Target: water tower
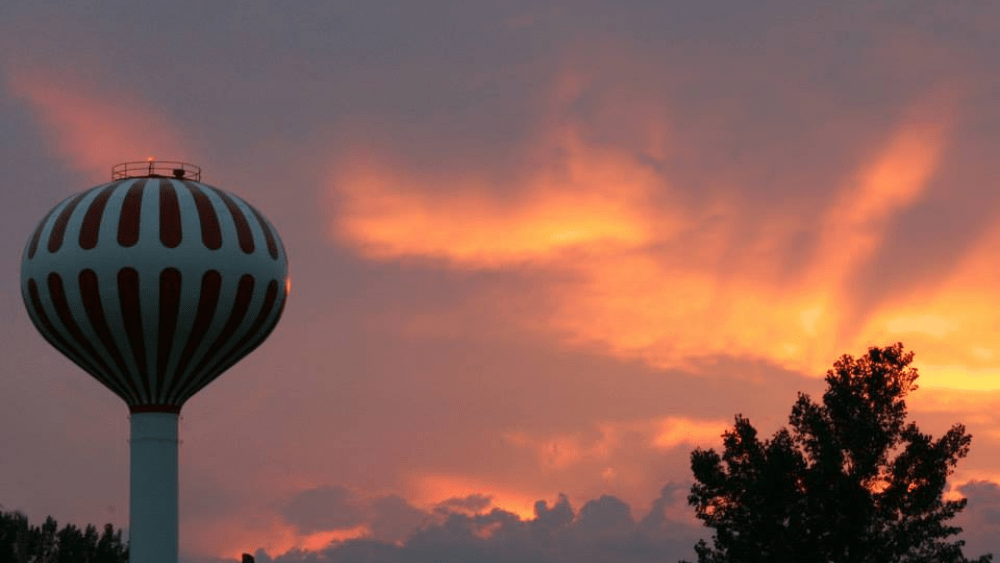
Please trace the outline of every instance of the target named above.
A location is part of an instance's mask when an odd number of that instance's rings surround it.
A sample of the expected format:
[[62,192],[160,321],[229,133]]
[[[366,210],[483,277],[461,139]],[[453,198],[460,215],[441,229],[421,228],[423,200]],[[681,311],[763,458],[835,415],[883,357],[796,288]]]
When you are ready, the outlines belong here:
[[278,322],[287,299],[287,257],[277,232],[262,214],[237,196],[200,182],[200,167],[178,162],[149,161],[116,165],[110,182],[69,197],[54,207],[40,222],[24,248],[21,271],[22,296],[32,322],[50,344],[126,402],[130,412],[130,558],[133,563],[178,563],[178,417],[184,402],[265,341]]

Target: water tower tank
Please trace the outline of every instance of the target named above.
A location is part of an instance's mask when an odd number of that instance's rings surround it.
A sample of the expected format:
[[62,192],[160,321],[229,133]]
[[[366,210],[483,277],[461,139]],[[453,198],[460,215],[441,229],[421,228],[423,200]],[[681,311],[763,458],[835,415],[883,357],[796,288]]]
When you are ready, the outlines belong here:
[[22,260],[21,290],[30,317],[45,340],[126,402],[130,411],[130,558],[133,563],[176,563],[178,558],[177,461],[177,420],[182,406],[188,399],[261,344],[276,326],[286,301],[288,286],[287,256],[277,231],[261,213],[239,197],[201,182],[199,167],[181,162],[148,161],[114,166],[111,181],[72,196],[57,204],[38,225],[26,244]]

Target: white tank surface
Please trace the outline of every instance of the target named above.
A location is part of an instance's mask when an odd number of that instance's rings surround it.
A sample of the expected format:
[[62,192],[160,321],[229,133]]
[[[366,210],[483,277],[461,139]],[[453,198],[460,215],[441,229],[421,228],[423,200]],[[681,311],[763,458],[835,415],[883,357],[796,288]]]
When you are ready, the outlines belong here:
[[237,196],[200,182],[200,168],[181,162],[149,161],[117,165],[112,172],[112,181],[71,196],[55,206],[38,225],[24,248],[21,271],[21,292],[32,322],[49,343],[126,402],[131,414],[131,445],[130,550],[132,563],[176,563],[178,550],[177,519],[177,419],[183,403],[263,342],[279,322],[287,297],[288,279],[287,256],[277,231],[261,213]]

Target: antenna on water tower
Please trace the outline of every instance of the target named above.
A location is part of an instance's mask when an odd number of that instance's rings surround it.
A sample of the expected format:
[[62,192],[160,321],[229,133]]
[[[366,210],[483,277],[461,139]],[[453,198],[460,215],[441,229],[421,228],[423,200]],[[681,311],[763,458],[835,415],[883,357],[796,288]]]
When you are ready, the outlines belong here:
[[130,412],[130,558],[133,563],[178,563],[178,416],[186,401],[263,342],[278,323],[287,298],[287,255],[276,230],[260,212],[238,197],[200,182],[202,169],[189,163],[150,160],[119,164],[112,168],[112,181],[63,200],[43,218],[26,244],[21,265],[21,294],[33,324],[50,344],[126,402]]

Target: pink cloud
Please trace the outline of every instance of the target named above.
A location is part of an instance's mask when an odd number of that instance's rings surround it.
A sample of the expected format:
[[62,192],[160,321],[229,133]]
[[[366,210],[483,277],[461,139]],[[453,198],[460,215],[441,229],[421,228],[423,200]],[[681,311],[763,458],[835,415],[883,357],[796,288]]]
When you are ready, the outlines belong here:
[[166,160],[191,161],[194,154],[183,134],[159,110],[122,88],[104,86],[100,88],[91,87],[84,81],[74,81],[72,73],[54,73],[39,69],[15,69],[6,76],[8,88],[15,96],[24,100],[36,117],[49,141],[53,156],[64,160],[76,171],[100,177],[110,177],[111,166],[119,162],[145,160],[150,157]]

